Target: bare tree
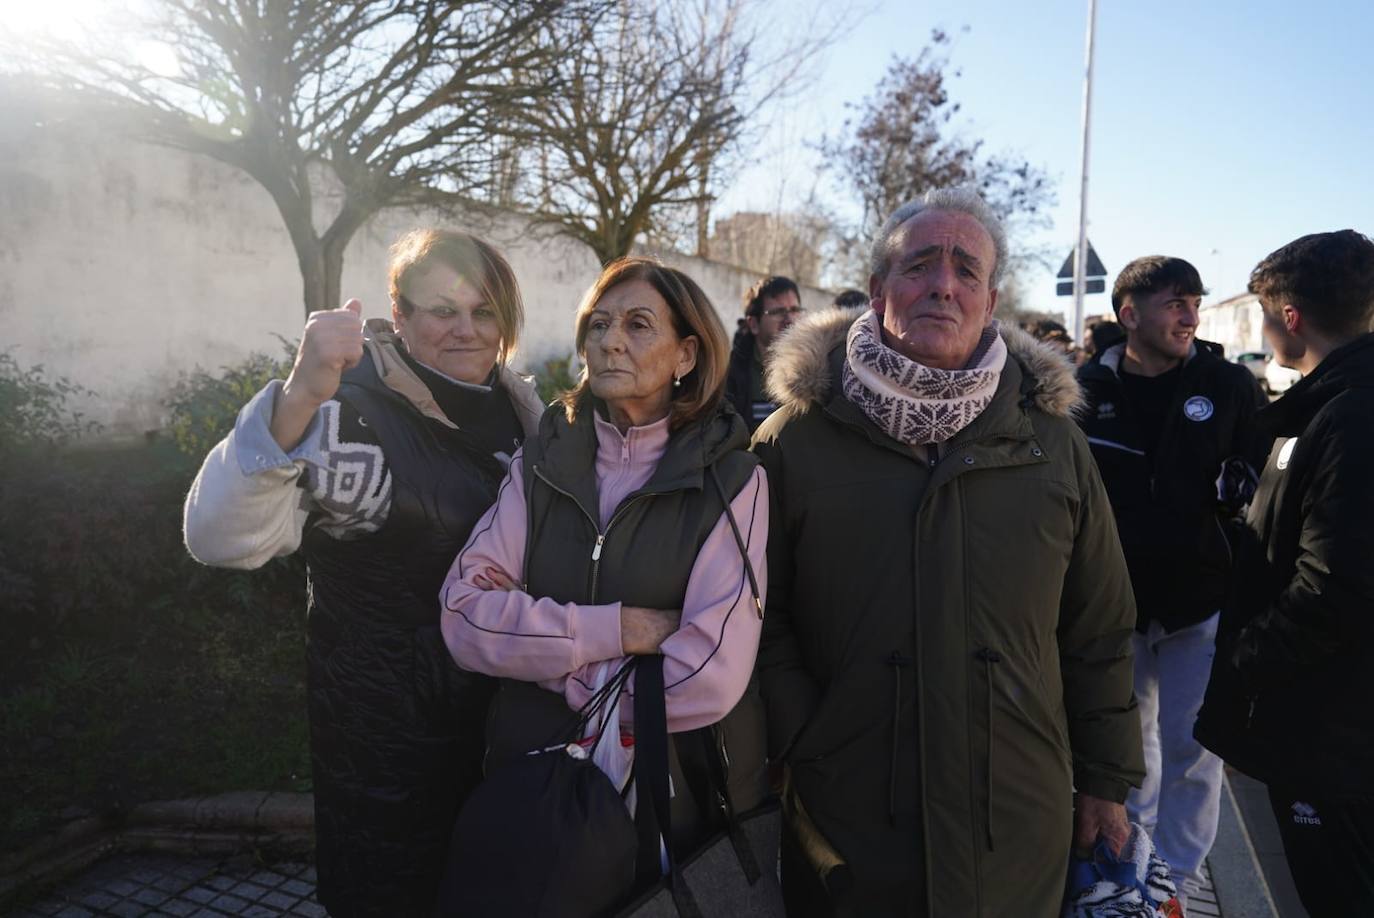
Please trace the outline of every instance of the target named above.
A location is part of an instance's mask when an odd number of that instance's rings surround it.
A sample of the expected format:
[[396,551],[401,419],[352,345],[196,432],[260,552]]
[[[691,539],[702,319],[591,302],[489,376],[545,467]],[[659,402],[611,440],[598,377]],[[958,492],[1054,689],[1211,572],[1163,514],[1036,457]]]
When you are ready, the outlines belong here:
[[730,175],[730,155],[755,118],[772,101],[799,86],[798,73],[809,55],[832,40],[838,28],[815,28],[805,38],[764,53],[761,27],[747,21],[745,0],[624,0],[598,25],[592,40],[566,54],[552,81],[558,88],[541,106],[531,107],[526,137],[529,147],[521,197],[539,222],[588,245],[603,263],[628,253],[640,238],[680,237],[685,224],[695,221],[697,249],[702,251],[713,191]]
[[[176,52],[176,72],[160,72],[121,54],[51,46],[40,63],[54,83],[108,107],[139,137],[212,157],[246,172],[269,192],[290,235],[301,270],[305,311],[338,306],[344,251],[356,231],[381,208],[498,198],[508,189],[509,143],[501,143],[500,130],[552,90],[544,80],[554,58],[568,52],[545,41],[552,24],[566,37],[593,20],[610,0],[350,0],[160,0],[144,34]],[[332,184],[338,200],[321,201]]]
[[935,30],[930,45],[913,59],[895,59],[873,94],[857,105],[849,106],[857,115],[846,122],[841,136],[824,140],[820,146],[826,168],[857,191],[864,208],[864,224],[871,228],[904,201],[915,198],[931,188],[972,183],[1004,220],[1014,220],[1023,226],[1044,224],[1055,197],[1051,182],[1042,170],[1015,156],[984,154],[982,140],[968,141],[954,133],[959,104],[951,100],[947,83],[948,59],[943,50],[950,42],[946,33]]

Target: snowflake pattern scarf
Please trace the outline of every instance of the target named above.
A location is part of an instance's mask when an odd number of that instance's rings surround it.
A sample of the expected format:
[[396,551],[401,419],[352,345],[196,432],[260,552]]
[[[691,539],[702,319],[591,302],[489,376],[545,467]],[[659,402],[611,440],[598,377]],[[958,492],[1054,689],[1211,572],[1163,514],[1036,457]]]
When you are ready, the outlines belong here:
[[949,440],[981,414],[993,398],[1008,354],[995,321],[986,328],[969,364],[961,370],[944,370],[927,367],[904,356],[882,343],[880,316],[867,310],[853,324],[848,332],[842,382],[844,395],[889,436],[908,446],[935,444]]

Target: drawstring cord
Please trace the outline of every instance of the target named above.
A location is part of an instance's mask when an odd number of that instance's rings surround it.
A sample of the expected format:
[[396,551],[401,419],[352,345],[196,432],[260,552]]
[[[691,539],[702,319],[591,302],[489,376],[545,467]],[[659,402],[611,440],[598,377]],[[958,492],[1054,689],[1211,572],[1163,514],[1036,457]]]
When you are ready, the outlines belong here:
[[739,551],[741,555],[750,586],[753,600],[759,620],[763,619],[763,608],[756,578],[748,553],[747,548],[731,509],[731,503],[724,490],[719,478],[715,465],[710,465],[710,474],[716,490],[724,505],[725,514],[728,520]]
[[894,650],[887,660],[894,670],[894,699],[892,719],[891,754],[889,781],[889,823],[895,827],[896,821],[896,805],[897,771],[900,742],[899,724],[901,704],[902,669],[911,663],[910,659],[899,652]]
[[986,830],[989,851],[995,851],[992,812],[992,791],[994,750],[994,676],[993,665],[1001,663],[1003,658],[997,651],[985,647],[977,652],[977,657],[984,662],[987,679],[987,723],[988,735],[986,779],[987,801]]

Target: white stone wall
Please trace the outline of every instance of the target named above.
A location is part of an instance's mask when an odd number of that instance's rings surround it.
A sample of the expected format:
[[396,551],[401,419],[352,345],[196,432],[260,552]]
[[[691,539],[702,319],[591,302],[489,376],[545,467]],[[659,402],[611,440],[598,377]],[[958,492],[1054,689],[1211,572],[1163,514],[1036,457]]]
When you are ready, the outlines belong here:
[[[182,373],[198,368],[213,369],[239,361],[253,351],[280,352],[275,335],[297,338],[304,319],[299,272],[289,239],[268,193],[242,173],[208,158],[136,142],[88,128],[49,127],[0,104],[0,292],[0,342],[22,366],[38,364],[97,393],[77,406],[111,438],[138,436],[165,425],[167,392]],[[583,245],[533,229],[513,214],[483,232],[511,261],[525,297],[527,321],[517,367],[530,367],[570,351],[572,312],[599,269],[595,257]],[[439,214],[391,211],[378,216],[355,236],[346,253],[343,294],[363,299],[365,316],[387,316],[386,249],[395,236],[417,225],[456,225]],[[690,273],[707,291],[732,332],[743,292],[756,276],[739,268],[670,254],[664,260]],[[827,305],[831,294],[806,288],[802,300],[809,309]]]

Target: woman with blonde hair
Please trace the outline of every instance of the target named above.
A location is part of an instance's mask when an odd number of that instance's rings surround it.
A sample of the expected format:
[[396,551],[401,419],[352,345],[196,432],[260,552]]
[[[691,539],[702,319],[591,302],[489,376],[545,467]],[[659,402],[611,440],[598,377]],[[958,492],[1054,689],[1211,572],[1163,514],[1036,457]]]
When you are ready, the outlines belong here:
[[461,803],[480,777],[484,719],[494,683],[454,666],[441,641],[436,596],[450,561],[494,498],[507,465],[543,411],[532,386],[506,368],[524,318],[519,291],[508,262],[486,242],[458,231],[416,230],[392,246],[389,273],[392,320],[361,321],[361,303],[310,314],[289,379],[272,382],[244,407],[233,430],[207,457],[186,500],[185,535],[190,552],[205,564],[250,569],[297,550],[304,552],[309,576],[307,667],[319,899],[332,915],[423,915],[432,911],[450,831]]

